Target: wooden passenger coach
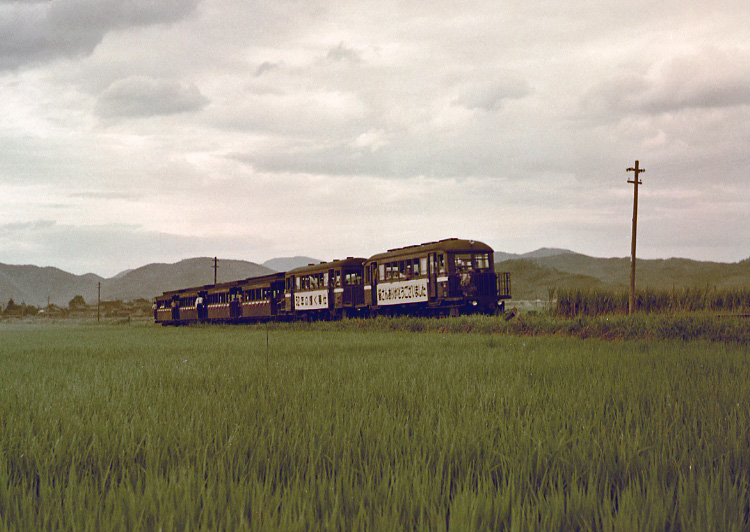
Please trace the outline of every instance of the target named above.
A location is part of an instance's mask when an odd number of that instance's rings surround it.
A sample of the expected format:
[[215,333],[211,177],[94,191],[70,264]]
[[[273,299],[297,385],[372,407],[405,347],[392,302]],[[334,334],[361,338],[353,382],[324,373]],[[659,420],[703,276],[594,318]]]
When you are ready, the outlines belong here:
[[294,269],[286,273],[283,314],[289,318],[320,319],[337,319],[345,316],[350,317],[356,316],[364,306],[363,265],[366,259],[350,257],[346,259],[310,265]]
[[397,314],[409,313],[431,315],[454,315],[472,313],[493,314],[504,305],[503,300],[510,297],[508,274],[502,274],[500,285],[494,270],[493,249],[481,242],[453,238],[424,244],[393,249],[373,256],[365,263],[365,300],[374,313]]
[[247,279],[239,282],[242,296],[241,301],[241,310],[238,315],[240,321],[264,321],[276,318],[283,303],[284,295],[284,273],[276,273],[264,276]]

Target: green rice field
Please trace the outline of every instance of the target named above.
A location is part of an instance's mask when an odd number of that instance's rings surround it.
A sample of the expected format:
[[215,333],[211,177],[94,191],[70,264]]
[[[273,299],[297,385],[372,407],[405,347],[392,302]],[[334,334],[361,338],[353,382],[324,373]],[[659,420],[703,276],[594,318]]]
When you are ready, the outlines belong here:
[[450,530],[582,530],[737,531],[750,530],[750,350],[746,342],[647,339],[619,340],[449,331],[430,324],[421,332],[395,330],[376,324],[270,326],[163,328],[151,325],[0,323],[0,530]]

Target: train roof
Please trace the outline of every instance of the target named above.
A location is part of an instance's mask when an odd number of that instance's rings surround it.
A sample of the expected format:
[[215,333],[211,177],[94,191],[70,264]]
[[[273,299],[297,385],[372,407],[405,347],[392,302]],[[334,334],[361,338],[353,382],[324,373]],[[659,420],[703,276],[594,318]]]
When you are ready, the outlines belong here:
[[478,241],[472,240],[453,238],[449,238],[438,241],[431,242],[391,249],[386,252],[374,255],[368,259],[368,262],[388,258],[411,255],[420,254],[432,251],[474,252],[493,252],[492,248],[486,244]]
[[330,269],[335,269],[348,266],[361,267],[367,259],[363,258],[347,257],[346,259],[336,260],[328,262],[323,262],[316,264],[310,264],[306,266],[296,268],[288,271],[285,275],[295,275],[328,271]]
[[166,297],[170,298],[176,295],[188,294],[202,292],[212,292],[225,290],[236,286],[257,285],[271,284],[274,281],[280,281],[284,279],[284,272],[279,272],[275,273],[260,276],[247,278],[238,280],[179,289],[164,292],[161,296],[157,296],[157,299]]

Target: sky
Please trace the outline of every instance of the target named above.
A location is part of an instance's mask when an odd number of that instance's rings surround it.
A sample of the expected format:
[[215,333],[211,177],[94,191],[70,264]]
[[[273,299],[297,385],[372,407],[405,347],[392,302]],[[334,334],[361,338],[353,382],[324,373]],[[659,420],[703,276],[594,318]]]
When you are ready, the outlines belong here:
[[750,257],[750,3],[745,0],[618,1],[606,0],[532,1],[244,0],[0,0],[0,259],[1,263],[52,266],[77,274],[92,272],[107,277],[138,266],[205,255],[261,262],[278,256],[307,255],[323,260],[376,254],[390,248],[451,237],[481,240],[499,251],[523,253],[542,247],[559,247],[599,257],[629,257],[633,203],[632,166],[640,160],[638,256],[734,262]]

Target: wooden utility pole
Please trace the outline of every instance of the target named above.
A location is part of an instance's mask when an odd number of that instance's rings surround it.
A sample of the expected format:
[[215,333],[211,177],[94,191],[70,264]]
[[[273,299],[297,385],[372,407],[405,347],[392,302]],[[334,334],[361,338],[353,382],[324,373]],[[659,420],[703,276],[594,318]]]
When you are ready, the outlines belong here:
[[101,292],[101,282],[99,282],[98,285],[98,291],[97,310],[97,322],[101,321],[100,320],[100,312]]
[[218,261],[217,257],[214,257],[214,267],[213,265],[214,273],[214,285],[218,284],[217,283],[217,275],[218,265]]
[[638,186],[643,183],[639,179],[639,174],[646,170],[639,168],[639,161],[636,159],[634,168],[628,168],[627,172],[634,172],[634,179],[627,182],[634,184],[634,196],[632,226],[631,247],[630,289],[629,290],[628,313],[631,316],[635,310],[635,280],[636,258],[636,243],[637,221],[638,195]]

